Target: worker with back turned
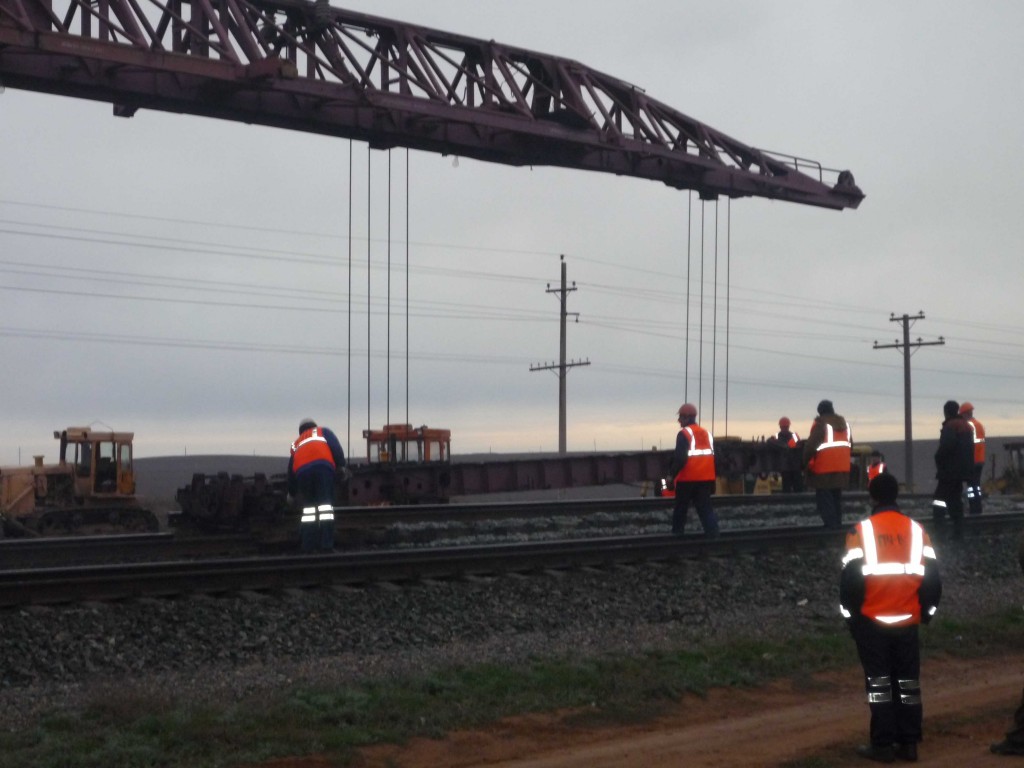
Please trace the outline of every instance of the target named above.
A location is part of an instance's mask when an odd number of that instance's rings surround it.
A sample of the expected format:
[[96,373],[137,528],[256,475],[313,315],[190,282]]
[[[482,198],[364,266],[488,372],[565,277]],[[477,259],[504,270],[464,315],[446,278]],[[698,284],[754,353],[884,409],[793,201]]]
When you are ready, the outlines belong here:
[[944,419],[940,431],[939,444],[935,454],[936,475],[937,481],[932,504],[933,518],[937,532],[941,532],[945,525],[947,517],[951,520],[954,540],[962,539],[964,510],[962,494],[964,482],[970,482],[974,474],[974,450],[973,433],[970,425],[960,414],[959,405],[956,401],[950,400],[943,405]]
[[870,743],[856,749],[860,756],[877,762],[890,763],[898,759],[916,762],[922,734],[922,704],[920,678],[919,625],[931,621],[943,591],[935,554],[928,534],[921,525],[903,513],[897,504],[898,482],[892,474],[882,472],[868,485],[872,514],[848,532],[840,582],[840,609],[855,642],[862,666],[870,715]]
[[336,471],[345,467],[345,457],[338,438],[331,430],[317,425],[313,419],[305,419],[300,423],[298,438],[292,443],[288,467],[289,492],[302,506],[302,515],[300,521],[300,548],[302,552],[332,551],[334,546],[335,525],[334,518],[334,488]]
[[807,484],[815,489],[817,510],[825,527],[839,529],[842,525],[842,491],[849,487],[851,463],[852,437],[850,426],[844,417],[835,413],[831,400],[821,400],[817,407],[818,415],[813,423],[803,449],[803,465],[807,472]]

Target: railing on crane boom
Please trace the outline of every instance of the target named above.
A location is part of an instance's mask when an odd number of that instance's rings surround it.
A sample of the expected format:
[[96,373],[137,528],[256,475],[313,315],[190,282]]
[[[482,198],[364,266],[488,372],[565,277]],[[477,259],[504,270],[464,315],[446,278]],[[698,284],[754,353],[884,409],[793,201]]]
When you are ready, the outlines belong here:
[[130,117],[140,108],[192,114],[362,140],[376,148],[405,147],[520,166],[557,166],[658,180],[674,188],[697,190],[703,198],[756,196],[835,209],[856,208],[864,197],[849,171],[830,170],[816,162],[750,147],[648,96],[641,88],[568,59],[340,9],[318,0],[0,0],[0,82],[9,87],[111,102],[115,115]]

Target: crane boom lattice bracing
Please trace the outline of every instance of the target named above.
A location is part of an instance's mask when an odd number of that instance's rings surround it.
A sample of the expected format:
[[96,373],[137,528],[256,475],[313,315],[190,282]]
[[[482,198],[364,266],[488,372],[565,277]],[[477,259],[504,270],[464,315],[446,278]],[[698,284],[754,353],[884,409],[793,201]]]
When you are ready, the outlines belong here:
[[378,148],[399,146],[513,165],[557,166],[658,180],[674,188],[697,190],[703,198],[756,196],[835,209],[856,208],[864,197],[849,171],[830,170],[815,162],[750,147],[648,96],[642,89],[571,60],[335,8],[323,0],[103,0],[0,0],[0,82],[9,87],[111,102],[118,116],[132,116],[139,108],[179,112],[356,139]]

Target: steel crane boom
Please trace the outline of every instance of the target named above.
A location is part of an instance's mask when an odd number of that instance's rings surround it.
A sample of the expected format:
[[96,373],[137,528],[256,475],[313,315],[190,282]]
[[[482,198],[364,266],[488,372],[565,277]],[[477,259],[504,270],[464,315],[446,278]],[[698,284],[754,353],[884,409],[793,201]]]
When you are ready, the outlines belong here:
[[697,190],[703,198],[756,196],[837,209],[856,208],[864,197],[850,172],[824,168],[819,163],[750,147],[648,96],[641,88],[568,59],[332,7],[319,0],[0,0],[0,82],[9,87],[111,102],[117,116],[132,116],[139,108],[184,113],[357,139],[380,149],[399,146],[514,165],[557,166],[658,180],[674,188]]

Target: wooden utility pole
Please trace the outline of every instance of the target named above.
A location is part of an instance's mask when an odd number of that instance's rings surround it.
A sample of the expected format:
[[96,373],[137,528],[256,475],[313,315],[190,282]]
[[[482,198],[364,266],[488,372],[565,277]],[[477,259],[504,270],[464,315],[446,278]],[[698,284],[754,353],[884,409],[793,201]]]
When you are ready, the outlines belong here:
[[893,348],[902,350],[904,361],[904,391],[906,488],[907,492],[914,492],[913,454],[911,388],[911,375],[910,358],[912,353],[911,349],[923,346],[934,345],[944,345],[944,338],[940,336],[937,341],[925,342],[919,337],[914,343],[910,342],[909,334],[910,326],[914,321],[925,319],[924,313],[920,310],[917,315],[911,316],[904,314],[898,317],[892,312],[890,316],[890,322],[898,322],[902,324],[903,334],[902,343],[898,340],[891,344],[880,345],[876,340],[873,349],[880,349]]
[[559,382],[559,454],[567,453],[566,442],[567,425],[566,412],[566,376],[569,368],[591,364],[588,360],[566,361],[566,327],[568,314],[572,314],[578,323],[578,313],[567,313],[567,293],[577,290],[574,281],[571,287],[567,286],[567,276],[564,255],[561,255],[561,287],[553,290],[549,283],[545,292],[559,295],[560,305],[560,355],[558,364],[548,363],[531,365],[530,371],[547,370],[557,371]]

